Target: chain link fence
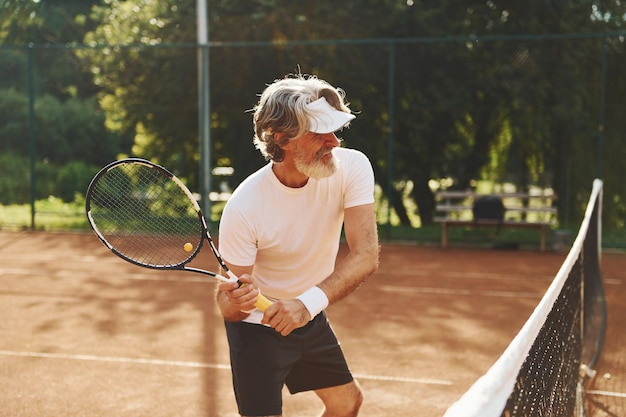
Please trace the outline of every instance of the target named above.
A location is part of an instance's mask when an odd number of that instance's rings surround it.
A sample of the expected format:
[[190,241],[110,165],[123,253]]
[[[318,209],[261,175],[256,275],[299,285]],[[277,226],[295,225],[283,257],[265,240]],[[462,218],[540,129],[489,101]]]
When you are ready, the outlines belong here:
[[[449,179],[467,178],[469,172],[479,172],[473,179],[483,184],[510,184],[518,188],[557,188],[561,224],[577,226],[579,214],[577,206],[595,177],[605,177],[607,192],[611,196],[611,178],[617,177],[625,151],[616,141],[623,126],[619,114],[626,101],[616,94],[623,90],[623,34],[592,34],[586,35],[348,40],[271,43],[210,43],[210,111],[211,220],[217,223],[222,202],[243,178],[265,163],[253,146],[250,110],[264,85],[290,72],[314,73],[345,90],[358,119],[342,135],[346,146],[363,150],[372,160],[378,184],[377,206],[379,222],[387,230],[386,237],[402,237],[396,225],[421,226],[427,204],[420,200],[425,183],[432,189],[444,186]],[[144,156],[161,163],[183,178],[194,191],[202,191],[198,101],[198,46],[194,44],[122,46],[55,45],[0,45],[0,228],[68,229],[86,228],[81,199],[90,179],[101,166],[123,155]],[[611,198],[623,206],[624,195]],[[491,137],[487,149],[478,149]]]

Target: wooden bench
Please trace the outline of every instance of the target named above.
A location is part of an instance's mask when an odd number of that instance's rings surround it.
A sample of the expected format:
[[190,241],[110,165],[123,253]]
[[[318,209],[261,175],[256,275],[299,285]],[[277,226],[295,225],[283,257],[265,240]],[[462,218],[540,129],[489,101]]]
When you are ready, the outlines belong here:
[[[467,191],[438,191],[435,196],[436,200],[436,210],[437,214],[433,220],[441,224],[441,247],[448,247],[448,231],[450,227],[476,227],[515,228],[531,228],[540,230],[540,250],[545,251],[546,247],[547,233],[557,222],[557,211],[553,204],[556,199],[556,195],[539,195],[524,193],[503,193],[483,194]],[[496,197],[504,204],[504,212],[501,219],[493,218],[474,218],[473,208],[476,201],[480,198],[485,196]]]

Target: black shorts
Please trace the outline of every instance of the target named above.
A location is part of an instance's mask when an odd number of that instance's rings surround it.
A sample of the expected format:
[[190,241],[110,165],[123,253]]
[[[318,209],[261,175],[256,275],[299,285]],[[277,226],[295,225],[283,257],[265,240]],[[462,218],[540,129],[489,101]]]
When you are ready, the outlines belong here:
[[234,390],[240,414],[248,416],[282,415],[282,389],[285,383],[291,393],[313,390],[346,384],[353,380],[340,346],[324,312],[322,312],[305,326],[295,330],[287,336],[283,336],[270,327],[242,322],[225,322],[230,351],[232,373]]

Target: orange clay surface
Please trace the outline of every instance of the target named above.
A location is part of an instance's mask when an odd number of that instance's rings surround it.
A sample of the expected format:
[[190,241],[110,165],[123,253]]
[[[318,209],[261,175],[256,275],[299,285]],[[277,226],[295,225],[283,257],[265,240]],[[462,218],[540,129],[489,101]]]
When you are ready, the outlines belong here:
[[[213,300],[214,284],[196,273],[154,271],[127,263],[107,250],[91,232],[74,234],[0,231],[0,415],[13,417],[74,416],[227,417],[238,416],[231,387],[227,346],[222,322]],[[366,395],[360,416],[429,417],[440,416],[492,365],[526,321],[567,255],[563,252],[426,247],[406,244],[383,244],[380,269],[357,292],[327,310],[353,371]],[[608,330],[605,348],[587,398],[591,416],[626,415],[626,335],[623,329],[626,316],[626,254],[610,252],[602,255],[602,267],[609,308]],[[284,392],[284,416],[319,416],[322,405],[312,392],[292,396]],[[210,253],[203,253],[193,265],[213,270],[217,266]]]

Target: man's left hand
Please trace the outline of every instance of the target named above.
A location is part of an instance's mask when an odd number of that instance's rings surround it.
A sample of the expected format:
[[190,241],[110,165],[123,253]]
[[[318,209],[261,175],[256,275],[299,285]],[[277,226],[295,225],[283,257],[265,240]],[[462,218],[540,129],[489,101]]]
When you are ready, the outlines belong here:
[[273,328],[282,335],[286,336],[296,329],[302,327],[308,323],[311,319],[310,314],[302,302],[296,299],[289,300],[281,300],[277,301],[265,311],[262,323],[268,325]]

